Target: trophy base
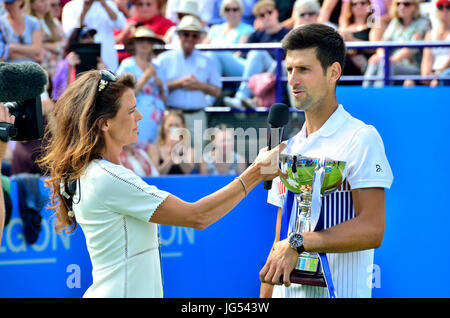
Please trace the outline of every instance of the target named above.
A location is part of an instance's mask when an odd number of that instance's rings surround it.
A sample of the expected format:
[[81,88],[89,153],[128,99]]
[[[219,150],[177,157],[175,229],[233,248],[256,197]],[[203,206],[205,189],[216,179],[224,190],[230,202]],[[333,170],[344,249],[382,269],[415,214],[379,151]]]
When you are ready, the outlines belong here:
[[327,286],[324,275],[321,273],[315,272],[311,272],[300,270],[294,269],[290,275],[290,279],[291,283],[306,285],[321,287],[327,287]]

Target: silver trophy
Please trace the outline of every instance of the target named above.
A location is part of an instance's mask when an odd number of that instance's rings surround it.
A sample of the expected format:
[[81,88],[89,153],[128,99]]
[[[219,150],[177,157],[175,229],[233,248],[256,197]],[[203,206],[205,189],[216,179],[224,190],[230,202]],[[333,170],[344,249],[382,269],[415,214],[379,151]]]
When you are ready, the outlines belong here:
[[[295,193],[296,214],[294,232],[299,232],[301,233],[314,231],[320,215],[321,205],[321,196],[331,193],[338,189],[342,183],[343,175],[346,163],[342,161],[338,161],[327,159],[312,158],[299,155],[280,154],[280,169],[288,176],[287,179],[281,178],[282,183],[286,186],[287,189]],[[296,267],[290,275],[290,282],[299,284],[325,287],[327,286],[325,278],[323,274],[318,253],[304,252],[300,254]]]

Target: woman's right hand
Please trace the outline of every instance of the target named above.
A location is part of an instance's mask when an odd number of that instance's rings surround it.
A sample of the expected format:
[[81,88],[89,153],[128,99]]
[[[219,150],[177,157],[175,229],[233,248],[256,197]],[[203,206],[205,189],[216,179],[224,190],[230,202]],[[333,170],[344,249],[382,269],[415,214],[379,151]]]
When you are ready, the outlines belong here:
[[271,180],[279,176],[287,178],[287,174],[282,173],[279,167],[279,155],[286,147],[286,143],[281,143],[274,148],[270,150],[267,149],[268,147],[261,149],[258,155],[253,164],[259,167],[259,173],[261,178],[266,181]]

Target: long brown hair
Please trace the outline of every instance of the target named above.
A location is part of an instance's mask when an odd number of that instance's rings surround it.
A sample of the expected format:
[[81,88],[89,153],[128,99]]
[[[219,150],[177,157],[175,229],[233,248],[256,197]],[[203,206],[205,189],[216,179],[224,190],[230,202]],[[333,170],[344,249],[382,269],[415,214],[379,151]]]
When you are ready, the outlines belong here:
[[[57,28],[57,26],[55,22],[55,19],[50,9],[49,10],[49,11],[45,14],[43,19],[45,23],[50,31],[50,40],[54,42],[63,40],[63,39],[62,35],[58,33]],[[34,2],[36,0],[26,0],[25,2],[26,12],[27,14],[32,16],[37,17],[37,15],[35,11],[31,6]],[[45,33],[43,28],[41,24],[41,27],[43,31],[43,33]]]
[[55,227],[58,232],[64,229],[69,233],[75,229],[77,224],[75,218],[68,216],[68,208],[71,204],[71,199],[67,200],[60,193],[60,185],[61,181],[67,184],[78,179],[93,159],[100,159],[105,143],[101,129],[101,125],[104,120],[115,117],[120,107],[121,96],[128,88],[135,89],[135,77],[129,73],[119,77],[117,81],[111,83],[101,92],[97,96],[97,91],[101,76],[99,71],[93,70],[80,75],[65,91],[57,101],[53,110],[49,117],[49,122],[46,128],[45,137],[49,142],[44,149],[44,153],[39,163],[49,177],[44,183],[51,189],[51,208],[55,210],[57,220]]

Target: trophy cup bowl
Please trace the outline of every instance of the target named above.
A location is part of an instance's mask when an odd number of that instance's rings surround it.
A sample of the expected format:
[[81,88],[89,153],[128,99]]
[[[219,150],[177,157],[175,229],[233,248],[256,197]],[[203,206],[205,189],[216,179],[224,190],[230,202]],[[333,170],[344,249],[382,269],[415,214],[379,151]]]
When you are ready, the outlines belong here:
[[[343,180],[343,174],[346,163],[342,161],[338,161],[325,158],[324,160],[298,155],[280,154],[280,170],[287,175],[286,179],[279,177],[288,190],[292,191],[297,196],[297,214],[296,229],[302,232],[310,231],[311,201],[315,172],[323,166],[324,170],[323,180],[321,185],[320,194],[325,195],[332,193],[339,188]],[[304,252],[299,256],[299,260],[296,267],[292,272],[290,276],[290,282],[299,284],[326,287],[326,281],[321,269],[318,253],[312,253]],[[300,204],[300,198],[302,199]]]
[[[288,177],[287,179],[281,178],[282,183],[286,186],[286,188],[295,193],[303,193],[306,185],[312,187],[315,170],[319,165],[320,159],[307,157],[299,155],[280,154],[280,169],[283,173],[287,173]],[[342,182],[342,177],[346,163],[342,161],[337,161],[329,159],[325,159],[325,174],[321,189],[321,194],[324,195],[331,193],[338,189]]]

